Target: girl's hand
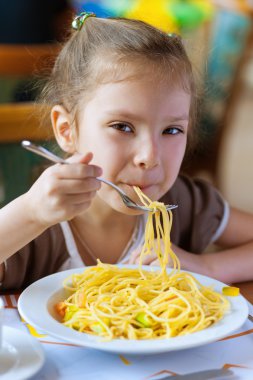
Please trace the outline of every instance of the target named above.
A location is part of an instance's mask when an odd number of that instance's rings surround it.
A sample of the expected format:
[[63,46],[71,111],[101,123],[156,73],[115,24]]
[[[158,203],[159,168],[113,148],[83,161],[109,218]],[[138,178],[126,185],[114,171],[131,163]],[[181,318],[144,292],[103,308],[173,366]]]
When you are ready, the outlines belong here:
[[[159,266],[160,264],[156,253],[152,253],[148,255],[144,255],[142,262],[143,265],[148,265]],[[135,250],[133,251],[129,260],[129,264],[139,264],[141,251],[142,249],[142,245]]]
[[27,204],[32,218],[35,222],[48,227],[65,220],[69,220],[88,209],[92,201],[102,184],[95,178],[102,174],[102,169],[97,166],[89,164],[93,157],[92,153],[88,153],[83,156],[76,154],[67,160],[70,164],[57,164],[47,168],[26,194]]
[[[160,263],[156,253],[152,251],[152,253],[148,255],[144,255],[142,263],[143,265],[160,266]],[[174,253],[177,255],[181,262],[181,267],[183,268],[185,264],[185,260],[184,259],[190,255],[186,252],[182,250],[173,244],[172,243],[171,247]],[[142,247],[140,246],[134,251],[133,251],[129,260],[129,264],[139,264],[140,259],[140,255]],[[170,267],[170,264],[166,266]]]

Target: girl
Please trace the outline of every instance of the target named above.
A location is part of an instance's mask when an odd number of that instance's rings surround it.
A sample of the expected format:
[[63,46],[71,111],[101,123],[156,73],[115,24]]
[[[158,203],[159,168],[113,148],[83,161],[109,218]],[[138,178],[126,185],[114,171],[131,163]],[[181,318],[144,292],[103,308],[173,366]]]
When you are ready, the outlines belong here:
[[[84,13],[75,19],[73,33],[59,55],[50,79],[43,92],[44,102],[51,105],[51,120],[57,142],[62,149],[71,156],[67,165],[54,165],[47,169],[27,192],[2,209],[0,213],[0,230],[1,280],[3,289],[23,288],[32,282],[46,275],[69,268],[96,264],[96,259],[109,263],[136,261],[141,244],[147,215],[126,207],[115,190],[95,179],[101,175],[119,186],[138,203],[133,187],[138,185],[149,198],[180,205],[175,211],[171,238],[183,268],[215,277],[226,282],[246,280],[252,278],[251,268],[253,264],[253,216],[230,208],[215,189],[203,181],[194,181],[178,175],[185,152],[187,140],[193,139],[196,95],[191,65],[179,37],[170,36],[140,21],[120,19],[98,19],[89,14]],[[212,241],[226,248],[223,252],[198,256]],[[155,256],[151,255],[146,263],[154,262]]]

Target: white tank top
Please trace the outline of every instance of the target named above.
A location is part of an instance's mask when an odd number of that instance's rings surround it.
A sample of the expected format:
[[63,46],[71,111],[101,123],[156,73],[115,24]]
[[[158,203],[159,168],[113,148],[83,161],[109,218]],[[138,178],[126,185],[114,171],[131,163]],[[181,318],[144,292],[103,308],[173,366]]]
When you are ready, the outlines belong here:
[[[85,266],[78,251],[77,246],[75,242],[74,237],[69,224],[66,220],[65,222],[60,223],[64,237],[66,246],[69,254],[69,257],[57,271],[61,271]],[[142,246],[144,242],[144,232],[148,214],[147,213],[138,217],[137,223],[132,235],[132,236],[117,262],[122,264],[127,263],[130,257],[132,252],[137,248]]]

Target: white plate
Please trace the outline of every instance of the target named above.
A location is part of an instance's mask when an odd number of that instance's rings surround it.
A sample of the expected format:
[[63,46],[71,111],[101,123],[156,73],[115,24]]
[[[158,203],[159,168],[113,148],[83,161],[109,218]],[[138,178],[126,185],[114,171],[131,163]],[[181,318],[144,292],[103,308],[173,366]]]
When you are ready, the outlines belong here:
[[[54,304],[65,299],[64,290],[62,287],[63,280],[71,274],[76,273],[83,272],[85,268],[78,268],[54,274],[41,279],[31,285],[23,292],[19,298],[18,305],[19,312],[26,321],[35,327],[41,329],[50,335],[75,344],[115,353],[130,354],[152,354],[184,349],[198,346],[212,342],[222,338],[228,335],[241,326],[247,318],[248,312],[247,302],[242,296],[230,297],[231,306],[231,310],[222,320],[206,329],[189,335],[160,340],[127,340],[117,339],[107,342],[101,342],[101,338],[87,334],[78,332],[61,324],[54,310]],[[196,279],[200,281],[202,285],[214,285],[215,289],[221,292],[222,288],[225,284],[207,277],[193,273]],[[144,270],[152,270],[151,266],[145,266]],[[137,268],[133,265],[127,267]]]
[[44,362],[44,352],[40,343],[27,333],[20,331],[16,329],[4,326],[3,329],[3,342],[2,349],[0,352],[0,376],[1,380],[19,380],[28,379],[40,370]]

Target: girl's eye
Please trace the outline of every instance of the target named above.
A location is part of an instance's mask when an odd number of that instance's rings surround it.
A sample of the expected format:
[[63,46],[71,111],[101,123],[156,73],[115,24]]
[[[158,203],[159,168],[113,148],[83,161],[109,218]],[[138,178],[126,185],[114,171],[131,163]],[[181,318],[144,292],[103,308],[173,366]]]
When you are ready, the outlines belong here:
[[125,123],[114,123],[116,124],[111,124],[111,127],[115,129],[123,132],[127,132],[128,133],[133,132],[133,128],[132,127]]
[[177,127],[170,127],[166,129],[163,132],[163,134],[178,135],[176,134],[183,133],[183,130],[181,128]]

